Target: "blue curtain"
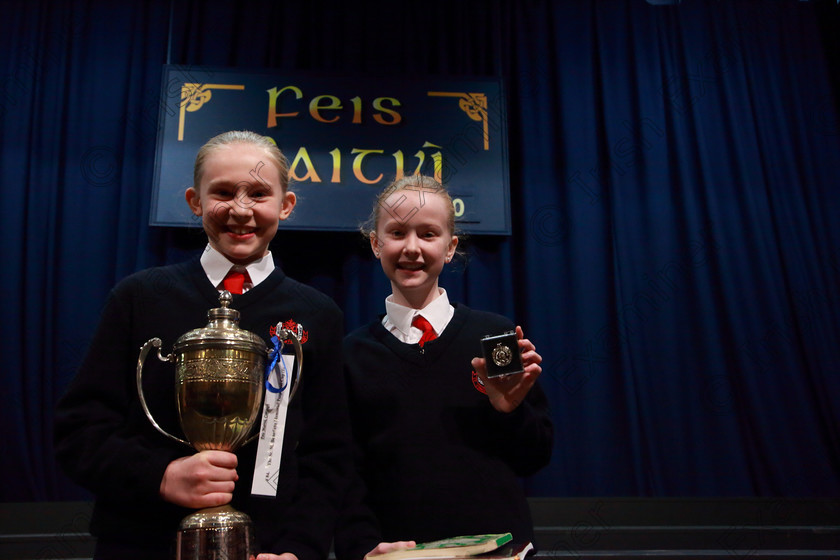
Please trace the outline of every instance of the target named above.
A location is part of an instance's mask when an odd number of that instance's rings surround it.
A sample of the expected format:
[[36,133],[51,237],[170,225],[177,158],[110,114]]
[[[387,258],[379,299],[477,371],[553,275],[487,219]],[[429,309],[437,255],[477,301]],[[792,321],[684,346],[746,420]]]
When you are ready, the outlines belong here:
[[[840,195],[836,162],[840,159],[838,9],[834,1],[756,0],[733,2],[686,0],[679,5],[655,6],[642,0],[365,2],[171,1],[0,1],[0,163],[3,311],[0,329],[3,395],[0,501],[77,499],[87,495],[60,474],[52,458],[52,409],[81,360],[105,296],[117,280],[140,268],[177,261],[201,250],[205,241],[200,231],[149,227],[148,222],[162,64],[263,67],[284,71],[351,72],[364,79],[382,74],[422,76],[502,75],[508,102],[513,236],[468,238],[468,258],[447,271],[441,281],[455,300],[508,315],[522,325],[544,358],[542,382],[551,400],[557,436],[552,464],[525,484],[533,496],[839,496],[840,488]],[[358,234],[281,231],[272,248],[289,274],[330,294],[345,311],[348,330],[381,312],[389,287]]]

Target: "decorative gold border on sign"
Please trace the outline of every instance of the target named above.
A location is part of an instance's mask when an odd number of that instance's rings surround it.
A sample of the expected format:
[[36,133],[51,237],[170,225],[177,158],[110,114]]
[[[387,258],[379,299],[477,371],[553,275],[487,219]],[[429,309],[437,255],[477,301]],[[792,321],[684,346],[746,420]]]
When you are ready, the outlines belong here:
[[242,85],[212,84],[184,83],[181,90],[181,96],[178,135],[178,141],[183,141],[185,121],[185,111],[196,112],[207,102],[211,100],[212,94],[211,89],[228,90],[244,90],[246,86]]
[[426,94],[430,96],[449,97],[459,97],[459,107],[463,111],[474,121],[481,121],[483,125],[484,150],[489,150],[488,112],[487,110],[488,104],[486,94],[481,93],[449,92],[431,91]]

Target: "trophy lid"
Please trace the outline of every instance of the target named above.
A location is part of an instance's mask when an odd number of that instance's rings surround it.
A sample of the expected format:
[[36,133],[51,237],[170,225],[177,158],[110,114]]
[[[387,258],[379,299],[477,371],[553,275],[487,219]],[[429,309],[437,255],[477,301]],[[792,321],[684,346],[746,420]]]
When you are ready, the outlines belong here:
[[263,339],[254,333],[239,327],[240,312],[229,307],[232,300],[230,292],[224,290],[219,294],[220,307],[211,309],[207,312],[208,324],[204,327],[190,331],[181,336],[173,345],[174,351],[195,350],[204,347],[234,347],[247,351],[257,352],[262,354],[266,353],[266,345]]

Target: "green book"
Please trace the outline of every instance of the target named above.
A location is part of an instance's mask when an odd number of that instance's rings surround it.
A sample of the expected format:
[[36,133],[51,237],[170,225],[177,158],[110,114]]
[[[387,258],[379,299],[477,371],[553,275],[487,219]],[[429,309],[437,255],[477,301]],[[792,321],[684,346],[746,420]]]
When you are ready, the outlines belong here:
[[492,534],[460,536],[418,544],[413,548],[402,549],[378,555],[367,555],[368,560],[400,560],[434,558],[463,558],[495,550],[512,540],[512,536],[509,532],[499,534]]

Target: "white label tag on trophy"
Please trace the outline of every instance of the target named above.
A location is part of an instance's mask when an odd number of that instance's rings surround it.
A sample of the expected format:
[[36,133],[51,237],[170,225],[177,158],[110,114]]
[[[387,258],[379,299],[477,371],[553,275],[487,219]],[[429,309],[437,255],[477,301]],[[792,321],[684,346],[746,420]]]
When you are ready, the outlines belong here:
[[268,390],[265,393],[261,425],[251,492],[255,495],[268,496],[277,496],[277,483],[283,445],[287,412],[289,400],[290,382],[289,376],[294,370],[295,357],[291,355],[281,354],[282,364],[279,360],[270,374],[268,380],[269,384],[275,388],[286,387],[280,392],[275,392]]

